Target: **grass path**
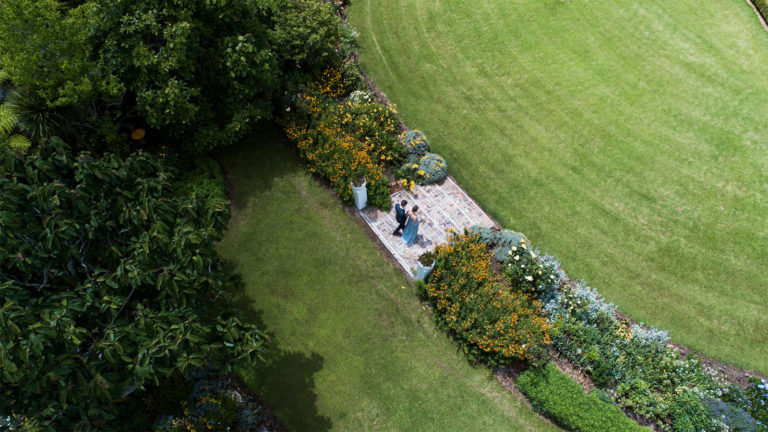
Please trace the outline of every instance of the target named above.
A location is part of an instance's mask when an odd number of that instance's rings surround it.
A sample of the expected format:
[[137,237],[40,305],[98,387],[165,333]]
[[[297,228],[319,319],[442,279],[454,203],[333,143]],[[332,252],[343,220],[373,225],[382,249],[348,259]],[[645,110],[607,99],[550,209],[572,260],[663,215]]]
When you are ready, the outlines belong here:
[[364,231],[344,210],[339,202],[313,180],[272,129],[258,134],[251,141],[227,150],[220,156],[235,182],[234,210],[226,236],[220,247],[221,253],[235,264],[235,271],[242,273],[245,284],[238,302],[255,322],[261,323],[275,340],[264,364],[242,365],[239,370],[251,387],[275,410],[277,417],[292,431],[349,430],[414,431],[459,430],[556,431],[516,397],[504,390],[485,368],[471,367],[445,335],[435,329],[434,323],[402,276],[383,256]]
[[558,256],[571,277],[582,278],[635,319],[672,331],[672,338],[717,359],[768,374],[768,98],[768,36],[744,0],[694,1],[479,0],[474,2],[442,0],[356,0],[348,10],[349,21],[360,33],[363,68],[398,107],[408,126],[424,130],[435,150],[446,156],[452,176],[501,223],[526,233],[542,250]]

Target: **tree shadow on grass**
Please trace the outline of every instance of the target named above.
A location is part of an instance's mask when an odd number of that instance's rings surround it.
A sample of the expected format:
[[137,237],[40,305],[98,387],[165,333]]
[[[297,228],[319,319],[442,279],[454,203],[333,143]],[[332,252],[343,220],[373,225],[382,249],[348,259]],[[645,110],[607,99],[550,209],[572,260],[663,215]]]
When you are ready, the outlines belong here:
[[303,431],[329,431],[333,425],[331,419],[318,413],[314,375],[323,368],[324,358],[314,351],[308,353],[283,349],[280,340],[269,329],[263,319],[263,311],[253,308],[253,299],[245,293],[243,280],[235,271],[233,263],[225,260],[224,267],[232,277],[231,292],[233,303],[240,311],[245,320],[255,325],[269,336],[268,351],[263,361],[257,360],[251,363],[240,363],[236,370],[243,380],[254,392],[273,412],[280,422],[290,430]]
[[293,148],[286,140],[275,125],[261,122],[247,138],[238,143],[216,152],[212,155],[218,161],[223,170],[227,186],[227,194],[232,204],[232,209],[239,211],[245,210],[251,200],[258,198],[259,194],[271,189],[273,181],[277,178],[291,175],[295,173],[306,174],[306,168]]
[[266,362],[250,365],[241,365],[239,369],[244,379],[254,391],[261,396],[273,410],[278,419],[290,430],[303,431],[329,431],[333,423],[329,418],[318,413],[317,404],[317,395],[315,391],[314,374],[322,369],[324,361],[322,356],[315,352],[311,352],[309,356],[302,352],[286,351],[272,344],[266,358]]

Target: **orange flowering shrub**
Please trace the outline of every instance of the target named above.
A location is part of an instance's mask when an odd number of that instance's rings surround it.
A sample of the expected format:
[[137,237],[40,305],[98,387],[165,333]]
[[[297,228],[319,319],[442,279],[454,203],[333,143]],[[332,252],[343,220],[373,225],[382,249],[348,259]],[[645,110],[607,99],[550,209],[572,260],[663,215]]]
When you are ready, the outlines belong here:
[[313,130],[291,122],[285,131],[289,139],[296,143],[301,155],[308,163],[311,171],[328,179],[334,189],[345,203],[351,204],[353,200],[351,181],[361,177],[366,177],[369,201],[374,205],[381,208],[388,209],[390,204],[389,189],[388,181],[381,168],[370,156],[364,143],[360,142],[336,125],[323,123],[318,124]]
[[328,179],[343,201],[349,204],[353,202],[351,181],[365,176],[369,203],[386,211],[390,205],[390,189],[388,180],[383,170],[385,166],[399,161],[405,150],[398,140],[396,134],[398,125],[394,110],[374,102],[358,103],[338,102],[335,98],[346,94],[340,71],[328,68],[318,79],[295,97],[283,118],[286,136],[296,144],[302,157],[307,161],[311,171]]
[[493,366],[508,363],[512,360],[536,361],[542,358],[546,346],[551,343],[549,322],[542,316],[540,303],[527,295],[511,289],[497,274],[491,264],[492,255],[476,235],[454,234],[449,243],[436,248],[436,260],[435,267],[423,288],[422,293],[434,307],[438,323],[456,336],[466,353],[472,358],[483,358]]
[[318,93],[331,98],[338,98],[345,95],[348,91],[345,87],[341,69],[333,67],[326,69],[317,80],[312,83],[309,88],[309,93]]
[[349,134],[362,143],[371,157],[376,163],[381,165],[398,163],[405,155],[407,150],[397,138],[398,124],[395,110],[375,102],[352,103],[348,102],[331,105],[325,112],[323,116],[323,122],[337,125],[343,131]]

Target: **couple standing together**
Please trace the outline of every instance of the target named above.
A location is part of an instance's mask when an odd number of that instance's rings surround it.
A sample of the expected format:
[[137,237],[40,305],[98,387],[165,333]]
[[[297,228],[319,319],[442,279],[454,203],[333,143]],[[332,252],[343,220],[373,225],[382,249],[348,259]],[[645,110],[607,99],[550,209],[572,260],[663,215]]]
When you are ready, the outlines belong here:
[[393,234],[395,237],[402,230],[401,238],[406,245],[412,245],[415,241],[418,235],[418,230],[420,221],[415,214],[418,212],[418,206],[414,206],[410,211],[406,211],[407,201],[403,200],[400,204],[396,204],[395,208],[396,212],[395,217],[398,225]]

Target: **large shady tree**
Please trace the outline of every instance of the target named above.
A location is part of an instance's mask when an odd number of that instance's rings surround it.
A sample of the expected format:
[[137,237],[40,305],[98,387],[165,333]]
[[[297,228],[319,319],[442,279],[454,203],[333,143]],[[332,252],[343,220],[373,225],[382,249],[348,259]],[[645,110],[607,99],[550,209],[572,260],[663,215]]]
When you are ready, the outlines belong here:
[[57,430],[108,429],[115,414],[114,403],[163,377],[181,373],[210,361],[226,371],[238,360],[263,354],[265,336],[253,326],[244,322],[230,304],[225,290],[235,281],[226,272],[214,248],[227,220],[227,203],[199,199],[195,194],[176,195],[171,181],[173,174],[155,157],[138,152],[125,159],[113,155],[73,154],[65,143],[55,137],[27,156],[0,153],[0,381],[0,416],[16,414],[35,418]]

